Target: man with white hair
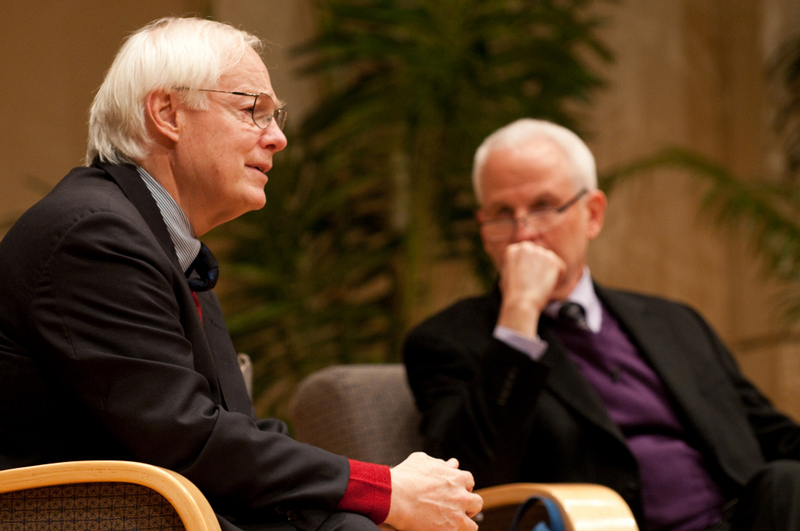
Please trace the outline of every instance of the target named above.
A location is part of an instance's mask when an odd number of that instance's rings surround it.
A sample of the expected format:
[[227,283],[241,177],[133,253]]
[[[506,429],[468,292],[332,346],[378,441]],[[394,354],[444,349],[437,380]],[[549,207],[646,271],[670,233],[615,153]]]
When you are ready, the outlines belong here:
[[477,529],[471,518],[481,509],[481,498],[472,492],[473,478],[452,459],[445,462],[417,452],[395,468],[354,461],[292,440],[283,422],[256,419],[213,288],[219,274],[215,259],[197,238],[220,224],[266,204],[264,188],[275,153],[285,148],[285,108],[274,92],[255,37],[224,24],[189,17],[157,20],[130,36],[119,51],[91,107],[87,166],[74,169],[43,199],[22,216],[0,243],[0,269],[3,273],[3,294],[0,306],[0,469],[82,459],[115,459],[141,461],[178,471],[197,485],[213,506],[224,529],[376,529],[378,524],[401,530]]
[[522,119],[492,133],[476,151],[473,174],[482,244],[499,272],[499,283],[489,294],[461,301],[424,322],[409,334],[403,351],[410,381],[421,413],[427,452],[435,456],[454,456],[473,473],[478,487],[523,481],[597,483],[613,488],[626,500],[644,531],[746,530],[800,530],[800,427],[777,410],[739,371],[731,355],[706,322],[690,308],[664,299],[604,288],[593,281],[586,262],[588,244],[601,232],[606,206],[606,196],[598,189],[594,158],[586,145],[572,131],[545,121]]

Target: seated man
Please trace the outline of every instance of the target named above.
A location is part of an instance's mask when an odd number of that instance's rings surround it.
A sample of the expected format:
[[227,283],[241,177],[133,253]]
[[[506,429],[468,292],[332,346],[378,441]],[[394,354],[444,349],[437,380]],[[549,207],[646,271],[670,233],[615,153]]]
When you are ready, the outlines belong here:
[[477,529],[471,518],[483,504],[472,491],[473,478],[452,459],[446,462],[416,453],[394,468],[353,461],[292,440],[283,422],[256,419],[217,300],[210,290],[217,279],[216,261],[197,238],[218,225],[265,204],[265,187],[275,154],[287,145],[282,129],[287,114],[274,92],[255,37],[223,24],[202,19],[157,20],[129,37],[117,55],[93,103],[90,114],[87,167],[75,168],[42,200],[21,217],[0,243],[3,289],[0,304],[0,469],[69,460],[110,459],[142,461],[177,471],[196,484],[214,506],[223,529],[377,529],[376,524],[411,530]]
[[485,140],[474,157],[473,182],[480,209],[477,214],[484,247],[499,271],[499,285],[486,295],[461,301],[421,324],[409,334],[404,351],[409,380],[423,417],[422,428],[430,455],[455,457],[474,474],[478,487],[521,481],[599,483],[614,489],[627,501],[643,530],[693,531],[707,529],[800,530],[800,463],[800,428],[771,404],[739,371],[729,352],[702,317],[686,306],[658,298],[603,288],[593,282],[586,261],[588,243],[601,232],[607,199],[597,188],[594,158],[586,146],[574,133],[549,122],[524,119],[500,129]]

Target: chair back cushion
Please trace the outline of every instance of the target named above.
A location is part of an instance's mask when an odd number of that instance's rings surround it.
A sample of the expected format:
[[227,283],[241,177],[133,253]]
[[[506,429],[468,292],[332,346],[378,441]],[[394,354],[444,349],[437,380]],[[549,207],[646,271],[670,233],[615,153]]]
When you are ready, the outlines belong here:
[[420,416],[408,385],[404,366],[400,364],[378,364],[374,365],[341,365],[329,367],[310,375],[299,385],[290,409],[290,420],[295,437],[299,440],[341,455],[357,460],[394,466],[406,458],[409,454],[422,449],[422,440],[419,431]]

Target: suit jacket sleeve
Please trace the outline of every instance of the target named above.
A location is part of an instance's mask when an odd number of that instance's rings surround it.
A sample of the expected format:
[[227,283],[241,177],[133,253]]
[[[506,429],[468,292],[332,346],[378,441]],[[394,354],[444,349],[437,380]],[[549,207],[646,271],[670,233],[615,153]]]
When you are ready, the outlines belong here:
[[423,323],[409,334],[404,347],[404,357],[410,384],[423,417],[421,429],[424,436],[427,453],[445,459],[458,455],[461,466],[474,474],[478,488],[512,480],[507,475],[509,470],[519,470],[526,450],[527,434],[530,430],[530,415],[548,373],[547,366],[491,337],[498,311],[496,297],[490,296],[462,302]]
[[[790,418],[776,409],[768,398],[743,375],[731,353],[704,319],[691,308],[681,306],[692,315],[708,340],[713,346],[712,351],[736,392],[737,404],[743,412],[743,417],[758,442],[764,460],[769,461],[780,459],[800,459],[800,426]],[[732,446],[740,444],[733,440],[719,436],[716,440],[723,440]]]

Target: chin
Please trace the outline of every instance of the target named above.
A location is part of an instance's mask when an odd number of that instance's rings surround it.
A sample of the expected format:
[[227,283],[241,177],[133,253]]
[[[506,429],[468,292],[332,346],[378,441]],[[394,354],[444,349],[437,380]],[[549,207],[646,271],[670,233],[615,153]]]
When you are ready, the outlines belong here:
[[248,211],[257,210],[263,208],[266,204],[266,197],[265,193],[263,189],[261,189],[258,194],[255,194],[250,198]]

